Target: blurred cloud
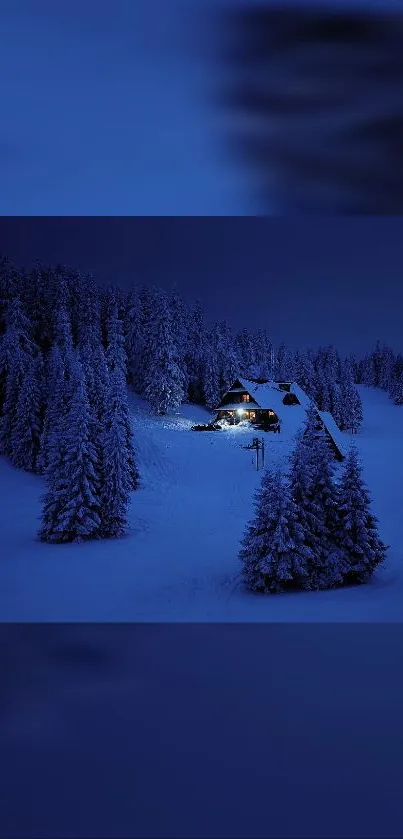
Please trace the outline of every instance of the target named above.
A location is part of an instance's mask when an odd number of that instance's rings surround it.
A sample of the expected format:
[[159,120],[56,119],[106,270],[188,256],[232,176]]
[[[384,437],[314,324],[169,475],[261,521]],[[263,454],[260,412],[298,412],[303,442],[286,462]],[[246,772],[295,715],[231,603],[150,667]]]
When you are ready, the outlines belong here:
[[403,210],[403,19],[401,4],[354,2],[293,3],[255,2],[226,10],[228,80],[225,97],[232,123],[228,130],[229,141],[255,173],[262,204],[268,207],[274,199],[283,212],[321,211],[346,214],[400,214]]
[[[0,91],[8,140],[0,161],[1,178],[0,214],[38,214],[233,215],[322,211],[334,213],[400,213],[403,206],[402,146],[403,142],[403,29],[397,0],[393,17],[388,0],[312,1],[234,0],[119,0],[115,2],[28,0],[3,0],[0,10]],[[19,149],[25,164],[18,168],[7,149]]]

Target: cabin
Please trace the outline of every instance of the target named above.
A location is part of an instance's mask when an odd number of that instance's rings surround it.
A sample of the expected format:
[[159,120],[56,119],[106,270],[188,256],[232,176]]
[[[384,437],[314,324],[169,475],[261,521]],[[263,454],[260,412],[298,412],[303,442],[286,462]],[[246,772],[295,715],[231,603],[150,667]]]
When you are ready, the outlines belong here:
[[262,379],[253,381],[242,378],[237,378],[222,398],[216,409],[216,421],[226,421],[232,424],[242,421],[249,421],[256,426],[277,429],[280,423],[283,406],[290,408],[303,405],[306,409],[310,401],[304,392],[295,383],[287,382],[272,382]]
[[[312,401],[296,382],[279,382],[264,380],[248,380],[239,376],[224,395],[215,410],[215,422],[219,423],[238,424],[242,422],[248,422],[256,428],[265,431],[279,432],[283,423],[292,431],[303,427],[306,416],[306,412]],[[337,460],[342,460],[345,456],[345,450],[344,439],[331,414],[318,411],[317,431],[319,436],[324,436],[331,449],[334,456]]]

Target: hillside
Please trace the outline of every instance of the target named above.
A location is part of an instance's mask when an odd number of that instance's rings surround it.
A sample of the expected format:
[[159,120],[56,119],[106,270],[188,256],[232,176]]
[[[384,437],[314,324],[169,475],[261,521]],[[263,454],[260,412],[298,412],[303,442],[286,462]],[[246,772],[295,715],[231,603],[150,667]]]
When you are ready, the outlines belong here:
[[[196,406],[184,406],[180,413],[168,418],[154,418],[140,398],[132,397],[133,424],[142,489],[132,495],[129,535],[122,540],[71,545],[47,545],[36,540],[43,480],[13,468],[6,460],[0,459],[1,525],[3,556],[0,565],[0,620],[12,621],[396,621],[403,617],[403,550],[401,546],[401,518],[403,435],[403,409],[394,406],[383,391],[360,387],[364,410],[364,426],[356,440],[363,457],[365,478],[370,488],[382,536],[390,546],[387,566],[378,572],[368,586],[352,589],[264,598],[244,593],[239,576],[238,545],[252,510],[253,492],[261,477],[252,463],[252,453],[241,448],[257,433],[240,427],[214,433],[192,433],[192,422],[206,421],[207,411]],[[266,434],[266,463],[285,460],[295,430],[292,409],[280,435]]]

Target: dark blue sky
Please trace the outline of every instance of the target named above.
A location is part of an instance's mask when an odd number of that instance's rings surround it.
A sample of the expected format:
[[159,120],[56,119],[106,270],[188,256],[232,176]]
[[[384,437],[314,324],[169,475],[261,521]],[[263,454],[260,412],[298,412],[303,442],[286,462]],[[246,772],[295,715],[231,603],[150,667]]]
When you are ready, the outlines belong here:
[[210,319],[227,317],[234,327],[267,327],[274,341],[287,340],[293,346],[333,342],[343,351],[365,352],[378,337],[392,345],[396,351],[403,349],[403,218],[343,217],[320,219],[206,218],[21,218],[0,218],[0,251],[9,254],[17,264],[30,264],[37,256],[49,262],[59,261],[92,273],[103,283],[115,281],[127,287],[134,283],[158,284],[169,289],[175,284],[191,304],[199,296]]

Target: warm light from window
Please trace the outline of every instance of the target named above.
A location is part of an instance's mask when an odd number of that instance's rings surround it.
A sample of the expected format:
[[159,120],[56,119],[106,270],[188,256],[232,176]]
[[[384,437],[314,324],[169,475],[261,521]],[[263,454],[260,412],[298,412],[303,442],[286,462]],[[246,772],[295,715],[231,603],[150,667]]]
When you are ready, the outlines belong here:
[[249,394],[243,394],[242,399],[243,402],[248,402],[250,401],[250,397]]

